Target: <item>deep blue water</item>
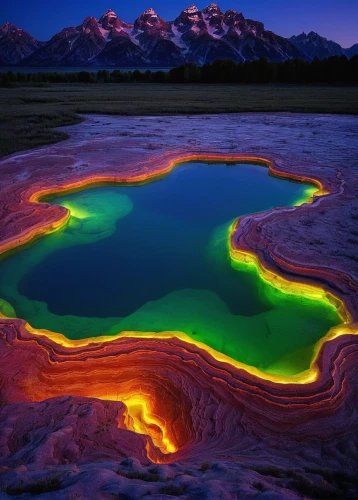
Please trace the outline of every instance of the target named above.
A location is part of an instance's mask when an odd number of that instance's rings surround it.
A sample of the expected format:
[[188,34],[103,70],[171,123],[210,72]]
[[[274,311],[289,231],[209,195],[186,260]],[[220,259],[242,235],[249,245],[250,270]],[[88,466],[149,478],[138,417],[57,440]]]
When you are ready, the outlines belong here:
[[[212,290],[226,303],[232,313],[249,316],[267,309],[257,295],[256,286],[251,277],[233,270],[230,265],[215,267],[206,253],[214,228],[228,222],[240,215],[265,210],[278,205],[290,205],[301,196],[306,186],[270,177],[264,167],[253,165],[205,165],[198,162],[180,166],[163,179],[137,187],[118,187],[96,188],[99,197],[105,197],[108,192],[122,193],[131,197],[133,208],[131,213],[117,222],[115,233],[110,237],[88,245],[79,245],[54,252],[27,273],[19,285],[19,292],[32,299],[46,302],[51,312],[60,315],[68,314],[99,317],[118,316],[127,316],[149,301],[156,300],[173,291],[186,288]],[[62,199],[69,200],[82,196],[78,193]],[[53,201],[61,205],[61,198]]]

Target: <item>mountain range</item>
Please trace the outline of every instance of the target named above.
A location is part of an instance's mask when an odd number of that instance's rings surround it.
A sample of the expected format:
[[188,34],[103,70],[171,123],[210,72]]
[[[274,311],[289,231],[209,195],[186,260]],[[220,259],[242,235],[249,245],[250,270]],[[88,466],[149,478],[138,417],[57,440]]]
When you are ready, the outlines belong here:
[[316,57],[323,59],[334,55],[351,57],[358,53],[358,44],[348,49],[343,49],[340,45],[313,32],[292,37],[288,39],[266,30],[263,23],[245,18],[242,14],[230,9],[223,13],[215,2],[202,10],[193,5],[182,11],[174,21],[165,21],[150,7],[131,24],[125,23],[112,10],[108,10],[98,20],[94,17],[86,17],[82,24],[76,27],[68,27],[56,34],[48,42],[40,42],[21,29],[8,22],[0,28],[0,65],[5,66],[61,67],[76,66],[176,66],[186,62],[201,64],[221,58],[232,59],[238,62],[265,57],[271,61],[282,61],[293,58],[311,60]]

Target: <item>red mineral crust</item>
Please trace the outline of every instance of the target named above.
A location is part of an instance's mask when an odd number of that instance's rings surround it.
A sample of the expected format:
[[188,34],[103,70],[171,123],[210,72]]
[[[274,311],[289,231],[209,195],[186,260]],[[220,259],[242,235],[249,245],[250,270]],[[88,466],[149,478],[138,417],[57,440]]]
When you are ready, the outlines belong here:
[[[277,383],[263,379],[215,357],[205,349],[174,336],[137,338],[128,337],[66,343],[62,338],[32,333],[23,320],[0,319],[1,398],[0,423],[0,476],[11,493],[21,478],[27,485],[39,479],[39,470],[48,478],[56,471],[59,488],[86,496],[90,487],[97,497],[125,492],[131,484],[130,499],[149,494],[135,481],[149,475],[152,461],[157,464],[157,485],[151,485],[150,494],[163,493],[168,482],[189,496],[197,492],[204,473],[208,485],[200,498],[251,498],[263,487],[272,491],[273,498],[299,498],[307,484],[329,495],[339,487],[327,479],[327,470],[345,472],[346,493],[352,495],[356,486],[352,478],[357,460],[357,417],[354,404],[358,395],[358,336],[358,268],[356,255],[358,227],[357,176],[358,169],[357,120],[352,117],[259,114],[210,117],[124,118],[90,117],[82,124],[69,128],[69,141],[0,160],[0,252],[14,248],[65,223],[69,214],[65,208],[36,202],[42,195],[103,182],[140,182],[168,172],[175,164],[186,160],[211,159],[261,161],[276,175],[297,180],[314,180],[323,195],[300,207],[284,208],[241,218],[231,237],[232,250],[256,257],[262,268],[288,281],[322,287],[336,302],[346,320],[345,333],[323,344],[316,361],[317,375],[306,383]],[[211,463],[197,471],[201,463],[209,459]],[[90,470],[92,478],[83,481]],[[109,481],[114,491],[106,490]]]

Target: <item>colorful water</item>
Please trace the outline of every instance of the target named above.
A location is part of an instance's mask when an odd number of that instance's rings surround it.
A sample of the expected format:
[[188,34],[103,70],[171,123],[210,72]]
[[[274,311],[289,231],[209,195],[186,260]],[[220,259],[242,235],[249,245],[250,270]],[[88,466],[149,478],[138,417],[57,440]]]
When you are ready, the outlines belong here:
[[341,323],[336,310],[326,302],[283,293],[263,281],[254,269],[235,265],[230,258],[228,248],[229,226],[238,216],[296,203],[311,196],[314,188],[272,177],[264,167],[258,165],[189,163],[180,166],[162,179],[144,185],[95,188],[56,198],[52,202],[70,208],[71,218],[67,227],[40,240],[30,247],[7,258],[0,263],[0,297],[9,303],[4,306],[8,315],[24,318],[34,327],[62,333],[72,339],[114,334],[123,331],[159,332],[164,331],[180,331],[237,360],[271,373],[296,374],[309,367],[313,354],[313,346],[334,325]]

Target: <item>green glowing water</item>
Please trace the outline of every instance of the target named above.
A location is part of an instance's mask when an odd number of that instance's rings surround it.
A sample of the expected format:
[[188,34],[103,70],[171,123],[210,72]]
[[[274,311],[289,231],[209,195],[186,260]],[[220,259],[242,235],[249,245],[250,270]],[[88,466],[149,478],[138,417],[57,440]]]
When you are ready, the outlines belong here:
[[64,205],[71,210],[71,218],[67,227],[40,240],[32,246],[7,258],[0,263],[0,296],[7,302],[2,302],[2,310],[6,315],[24,318],[35,328],[43,328],[62,333],[72,339],[111,334],[131,330],[148,332],[181,331],[235,359],[268,372],[288,375],[298,373],[308,368],[312,359],[314,344],[340,321],[335,309],[327,303],[281,292],[264,282],[253,267],[237,266],[231,262],[228,250],[228,227],[238,216],[280,206],[292,205],[309,197],[315,189],[306,185],[281,180],[268,175],[267,169],[257,165],[238,165],[190,163],[180,166],[164,178],[144,185],[96,188],[54,199],[53,203]]

